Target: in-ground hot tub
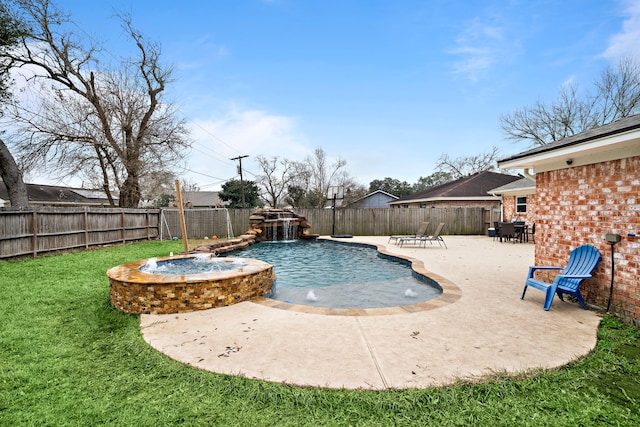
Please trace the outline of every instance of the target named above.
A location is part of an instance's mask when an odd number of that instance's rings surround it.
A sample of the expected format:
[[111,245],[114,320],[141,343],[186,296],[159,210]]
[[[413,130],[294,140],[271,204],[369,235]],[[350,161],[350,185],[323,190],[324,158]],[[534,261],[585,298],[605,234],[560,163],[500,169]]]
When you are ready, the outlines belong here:
[[[113,306],[124,312],[138,314],[163,314],[187,312],[225,306],[269,295],[276,278],[272,265],[259,260],[244,258],[219,258],[208,255],[187,255],[139,260],[111,268],[107,272],[110,282],[110,299]],[[191,274],[189,263],[201,264],[205,262],[211,263],[209,268],[202,269],[202,265],[197,266]],[[163,267],[173,267],[177,265],[185,268],[181,270],[163,272]],[[152,264],[161,267],[157,270],[144,271]]]

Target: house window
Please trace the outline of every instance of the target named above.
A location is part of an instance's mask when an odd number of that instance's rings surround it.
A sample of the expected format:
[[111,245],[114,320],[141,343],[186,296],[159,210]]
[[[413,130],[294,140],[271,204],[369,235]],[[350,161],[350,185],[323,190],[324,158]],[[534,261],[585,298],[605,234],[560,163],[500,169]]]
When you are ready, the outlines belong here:
[[516,212],[519,213],[526,213],[526,196],[521,196],[523,197],[517,197],[516,200]]

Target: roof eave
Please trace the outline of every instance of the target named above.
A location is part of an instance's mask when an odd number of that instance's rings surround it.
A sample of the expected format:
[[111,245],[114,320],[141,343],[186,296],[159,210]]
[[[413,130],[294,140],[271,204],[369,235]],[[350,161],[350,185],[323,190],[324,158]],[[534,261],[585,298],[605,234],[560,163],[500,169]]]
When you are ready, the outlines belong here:
[[495,196],[488,195],[486,196],[478,196],[456,197],[437,197],[405,200],[389,202],[390,205],[397,204],[411,204],[427,202],[455,201],[492,201],[499,200],[499,197]]
[[586,141],[582,141],[557,147],[552,147],[548,150],[523,153],[510,158],[498,161],[498,167],[502,169],[533,169],[537,172],[541,172],[566,168],[636,156],[640,155],[640,129],[633,129],[628,131],[604,136]]
[[501,196],[528,195],[537,193],[536,192],[536,188],[535,186],[533,187],[526,187],[516,188],[505,190],[492,192],[490,193],[495,194]]

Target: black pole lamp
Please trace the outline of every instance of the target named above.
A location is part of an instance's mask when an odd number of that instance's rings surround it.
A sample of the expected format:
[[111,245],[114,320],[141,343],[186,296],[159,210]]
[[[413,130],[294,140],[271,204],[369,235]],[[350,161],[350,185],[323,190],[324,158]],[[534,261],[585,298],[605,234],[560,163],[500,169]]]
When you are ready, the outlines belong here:
[[611,304],[614,284],[614,274],[615,270],[614,255],[614,246],[621,241],[621,236],[618,234],[606,234],[605,239],[611,246],[611,281],[610,286],[609,297],[607,307],[607,312],[609,312]]

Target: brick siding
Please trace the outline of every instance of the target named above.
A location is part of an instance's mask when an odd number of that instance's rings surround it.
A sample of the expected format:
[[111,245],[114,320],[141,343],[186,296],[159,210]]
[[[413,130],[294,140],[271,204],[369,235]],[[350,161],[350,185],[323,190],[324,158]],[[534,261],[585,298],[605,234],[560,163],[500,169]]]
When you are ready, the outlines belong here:
[[516,196],[502,196],[503,206],[503,215],[504,221],[510,221],[516,218],[523,220],[528,224],[533,224],[536,219],[537,198],[536,198],[535,194],[526,195],[527,199],[527,213],[516,213]]
[[615,267],[614,290],[611,306],[611,312],[640,324],[640,237],[629,237],[628,234],[640,235],[640,156],[540,173],[536,173],[536,195],[531,197],[536,199],[536,236],[535,265],[565,266],[571,249],[583,244],[591,244],[600,250],[602,259],[594,273],[594,278],[586,281],[581,288],[587,302],[598,307],[607,307],[612,272],[611,247],[605,240],[606,233],[616,233],[622,236],[621,242],[615,245]]

